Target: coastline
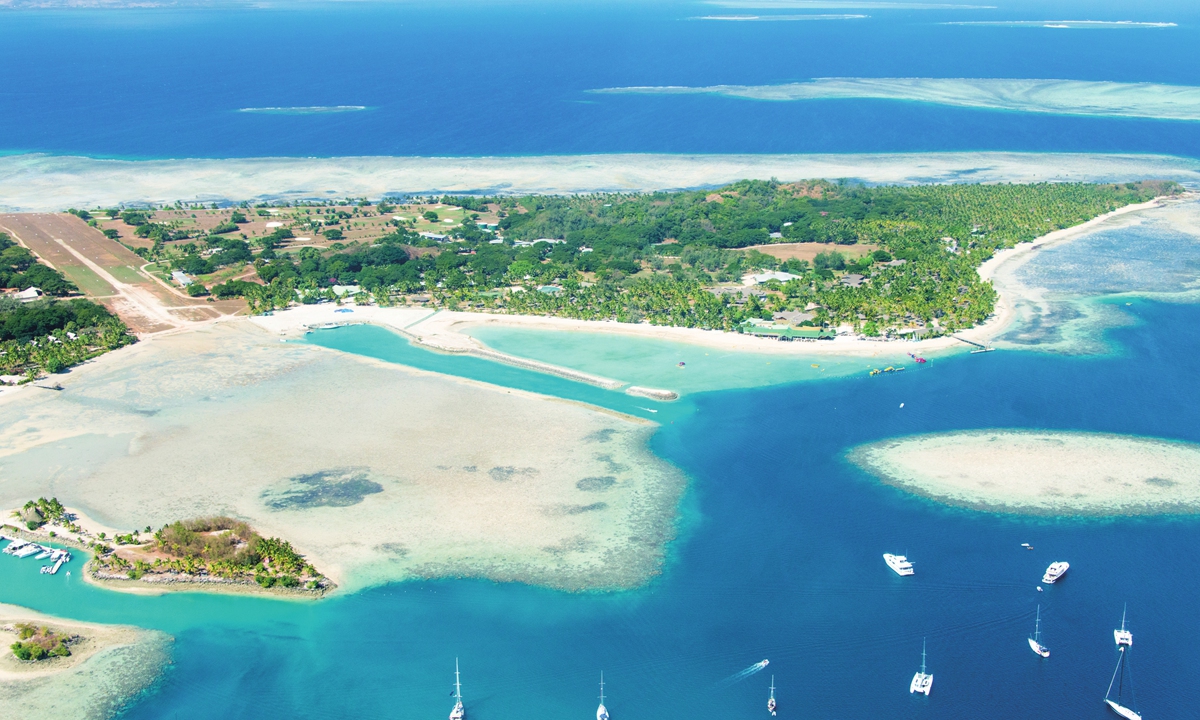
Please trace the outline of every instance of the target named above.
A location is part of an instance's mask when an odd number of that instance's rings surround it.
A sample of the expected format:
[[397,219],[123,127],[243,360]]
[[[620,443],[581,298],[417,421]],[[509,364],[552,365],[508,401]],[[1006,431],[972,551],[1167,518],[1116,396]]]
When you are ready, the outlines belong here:
[[58,674],[87,662],[92,657],[105,649],[136,643],[145,630],[128,625],[109,625],[65,619],[40,613],[20,606],[0,603],[0,627],[20,623],[32,623],[46,626],[57,633],[83,636],[83,642],[71,645],[71,656],[48,659],[34,662],[20,661],[13,657],[7,642],[0,642],[0,684],[13,681],[26,681]]
[[1107,181],[1158,178],[1200,182],[1200,162],[1180,156],[1124,153],[930,152],[920,153],[774,154],[669,154],[635,153],[568,155],[460,157],[404,157],[370,156],[317,158],[262,157],[225,159],[123,160],[40,154],[0,155],[0,209],[9,212],[56,211],[63,208],[190,201],[328,199],[332,197],[455,193],[514,194],[559,194],[696,189],[744,179],[795,178],[849,178],[868,183]]
[[0,626],[28,622],[48,627],[57,633],[80,636],[81,640],[71,643],[71,656],[31,662],[18,661],[8,649],[9,639],[17,636],[0,630],[4,654],[0,659],[0,706],[12,717],[41,718],[78,718],[82,720],[104,720],[115,716],[133,700],[155,684],[171,660],[172,637],[162,632],[125,625],[111,625],[58,618],[13,605],[0,604]]

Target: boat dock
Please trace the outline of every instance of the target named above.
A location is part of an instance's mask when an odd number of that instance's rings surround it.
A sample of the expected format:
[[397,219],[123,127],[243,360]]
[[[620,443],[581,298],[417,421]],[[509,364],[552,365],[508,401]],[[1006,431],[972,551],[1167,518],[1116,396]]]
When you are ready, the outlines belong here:
[[19,559],[35,556],[36,559],[49,560],[54,564],[42,566],[41,573],[52,575],[57,573],[63,564],[71,561],[72,557],[68,550],[44,545],[16,538],[0,535],[0,541],[6,541],[10,542],[1,552]]
[[995,347],[988,346],[972,341],[966,339],[956,335],[950,335],[955,339],[978,348],[969,352],[972,354],[991,352],[995,350]]

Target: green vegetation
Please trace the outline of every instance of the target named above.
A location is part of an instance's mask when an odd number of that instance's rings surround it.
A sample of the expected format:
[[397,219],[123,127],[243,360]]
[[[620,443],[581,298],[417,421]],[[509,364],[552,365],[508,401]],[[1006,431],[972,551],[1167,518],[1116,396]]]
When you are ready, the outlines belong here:
[[9,288],[19,290],[35,287],[47,295],[64,296],[78,291],[76,287],[58,272],[45,265],[38,263],[32,253],[14,242],[8,234],[0,232],[0,289]]
[[[470,213],[442,244],[401,225],[368,247],[306,248],[287,256],[266,249],[253,260],[262,284],[221,290],[246,296],[255,311],[334,299],[330,285],[359,285],[385,305],[400,294],[429,293],[436,303],[450,307],[733,330],[785,310],[807,311],[810,326],[851,325],[868,335],[912,330],[937,335],[980,323],[993,311],[995,292],[975,271],[997,251],[1131,204],[1180,190],[1174,183],[987,185],[867,187],[815,181],[799,183],[744,181],[714,191],[519,198],[441,198],[441,203],[478,211],[494,211],[500,219],[498,234],[480,228]],[[780,261],[749,246],[791,242],[831,244],[811,262],[794,259]],[[744,273],[773,269],[793,276],[767,282],[752,292],[714,286],[739,283]],[[879,248],[854,259],[831,248],[858,244]],[[438,214],[428,210],[423,217],[435,222]]]
[[103,307],[84,299],[56,300],[47,298],[25,303],[0,295],[0,373],[14,375],[21,374],[33,380],[43,372],[54,373],[135,341],[125,325]]
[[[97,558],[97,567],[123,573],[133,580],[148,574],[172,572],[193,575],[207,575],[229,579],[256,582],[263,587],[281,586],[292,589],[304,584],[307,590],[324,590],[324,579],[288,542],[275,538],[263,538],[245,523],[228,517],[212,517],[172,523],[158,530],[144,547],[146,556],[123,557],[110,550]],[[120,545],[129,545],[141,542],[138,532],[113,538]]]
[[68,643],[75,639],[58,634],[43,626],[38,626],[28,623],[16,624],[19,641],[14,643],[10,647],[16,657],[24,661],[38,661],[56,657],[65,657],[71,654]]
[[27,529],[34,530],[49,522],[67,523],[67,519],[63,505],[55,498],[47,499],[43,497],[33,501],[28,501],[15,515],[26,524]]

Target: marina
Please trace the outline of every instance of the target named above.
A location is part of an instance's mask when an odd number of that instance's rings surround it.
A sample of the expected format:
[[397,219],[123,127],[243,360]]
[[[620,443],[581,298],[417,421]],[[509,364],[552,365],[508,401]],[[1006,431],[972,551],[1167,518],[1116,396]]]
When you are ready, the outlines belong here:
[[0,535],[0,541],[8,541],[8,545],[0,552],[19,559],[24,559],[32,556],[38,560],[50,560],[53,564],[43,565],[40,570],[40,574],[53,575],[58,573],[63,564],[71,561],[72,557],[68,550],[44,545],[16,538]]

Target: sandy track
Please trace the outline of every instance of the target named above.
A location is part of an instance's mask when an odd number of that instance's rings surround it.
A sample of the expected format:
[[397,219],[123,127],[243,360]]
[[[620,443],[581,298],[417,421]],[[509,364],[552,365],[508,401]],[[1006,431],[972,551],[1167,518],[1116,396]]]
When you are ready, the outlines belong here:
[[89,297],[102,303],[114,312],[136,332],[142,335],[168,331],[233,315],[245,307],[242,301],[209,302],[191,298],[161,283],[140,269],[146,264],[142,258],[72,215],[41,213],[0,215],[0,229],[8,233],[50,265],[71,277]]

